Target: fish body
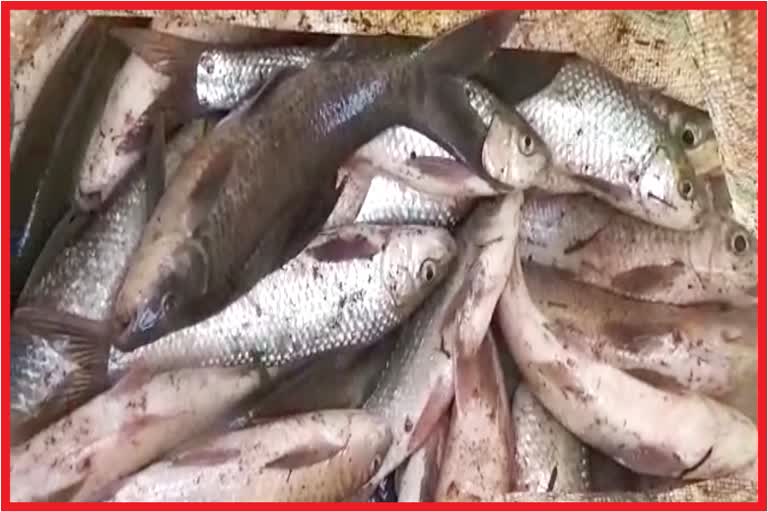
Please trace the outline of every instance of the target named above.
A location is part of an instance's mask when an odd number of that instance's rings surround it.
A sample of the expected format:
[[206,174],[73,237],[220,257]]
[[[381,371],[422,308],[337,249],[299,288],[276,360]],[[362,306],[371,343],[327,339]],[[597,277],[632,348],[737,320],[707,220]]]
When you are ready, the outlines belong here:
[[11,501],[77,501],[98,499],[110,485],[159,457],[178,444],[210,427],[236,404],[264,383],[260,372],[235,369],[194,369],[153,375],[140,371],[129,374],[114,387],[72,412],[12,451],[10,469]]
[[448,232],[440,228],[362,225],[356,224],[324,232],[298,256],[257,284],[250,292],[218,314],[190,327],[170,334],[154,343],[127,354],[114,353],[110,371],[117,371],[131,364],[160,368],[192,366],[227,366],[260,363],[277,366],[334,349],[367,345],[379,339],[410,315],[450,270],[456,251],[455,242]]
[[517,478],[513,485],[517,491],[534,493],[539,492],[582,492],[590,490],[589,450],[553,417],[549,413],[530,392],[525,383],[520,383],[512,399],[512,418],[514,434],[514,453]]
[[[191,153],[167,189],[145,231],[145,235],[126,276],[115,306],[115,320],[121,332],[114,344],[122,350],[132,350],[167,333],[194,324],[219,311],[249,290],[254,284],[293,257],[318,233],[339,198],[336,189],[337,171],[357,148],[391,126],[409,123],[446,143],[459,156],[479,162],[483,128],[474,111],[451,100],[463,93],[451,77],[468,74],[491,55],[514,24],[520,13],[500,10],[481,17],[429,44],[414,56],[398,56],[379,61],[331,61],[333,54],[343,51],[344,39],[329,51],[328,59],[297,72],[286,71],[219,124]],[[237,222],[245,210],[260,212],[247,223]],[[297,144],[316,151],[296,151]],[[445,114],[451,108],[460,108],[460,113]]]
[[739,389],[756,367],[757,311],[756,307],[736,308],[706,304],[682,307],[664,304],[655,304],[623,298],[594,287],[573,280],[567,274],[535,264],[526,264],[525,269],[526,281],[531,298],[547,319],[550,329],[570,344],[588,352],[598,360],[624,370],[637,378],[659,386],[674,386],[722,398]]
[[340,501],[355,492],[377,468],[391,441],[391,435],[385,422],[361,411],[347,410],[327,410],[273,420],[248,429],[227,433],[199,442],[192,448],[177,452],[139,472],[120,483],[110,501],[122,502],[153,501],[278,502],[296,501],[303,502]]
[[677,388],[655,387],[625,372],[598,360],[588,351],[573,343],[571,338],[562,336],[531,300],[519,260],[516,261],[498,305],[496,319],[504,338],[531,390],[545,407],[571,432],[592,447],[609,455],[623,465],[639,473],[688,479],[715,478],[728,475],[752,465],[757,453],[757,431],[754,423],[737,411],[708,397]]
[[453,359],[455,394],[452,417],[444,456],[441,462],[435,500],[440,501],[455,499],[462,491],[481,495],[507,492],[513,488],[514,470],[514,437],[507,393],[496,349],[496,344],[492,337],[487,335],[475,353],[465,353],[462,346],[457,347]]
[[377,474],[365,486],[372,489],[425,442],[441,417],[446,413],[454,396],[453,373],[450,354],[453,350],[452,338],[462,336],[467,346],[476,348],[486,334],[488,325],[481,327],[486,318],[489,323],[495,304],[493,298],[494,282],[500,282],[499,273],[506,274],[517,236],[509,237],[515,230],[515,220],[519,212],[521,197],[512,194],[478,206],[461,227],[457,236],[458,252],[455,270],[434,292],[403,326],[393,334],[394,349],[376,387],[364,405],[364,409],[388,420],[393,434],[393,442]]
[[523,221],[520,235],[521,257],[564,270],[578,279],[625,296],[655,302],[678,304],[713,302],[740,305],[754,304],[756,299],[757,269],[757,246],[755,238],[744,228],[724,214],[709,215],[699,230],[689,232],[672,230],[650,224],[622,213],[599,200],[585,195],[568,195],[550,196],[538,195],[526,201],[523,210]]
[[[701,214],[706,208],[706,196],[679,142],[673,139],[665,125],[619,80],[589,62],[575,58],[567,60],[551,83],[543,91],[517,104],[517,110],[541,137],[552,153],[553,169],[541,176],[538,185],[552,192],[565,192],[571,189],[587,191],[627,213],[658,225],[680,230],[693,230],[699,227]],[[555,179],[560,174],[567,178]]]
[[106,33],[111,20],[88,20],[59,57],[28,114],[11,163],[11,233],[16,242],[11,257],[11,292],[14,297],[20,294],[33,267],[39,258],[43,266],[50,263],[50,258],[57,250],[43,251],[46,245],[56,244],[58,250],[78,233],[83,222],[61,225],[70,208],[73,197],[72,185],[80,167],[85,149],[101,114],[110,84],[127,53],[118,43],[109,40]]

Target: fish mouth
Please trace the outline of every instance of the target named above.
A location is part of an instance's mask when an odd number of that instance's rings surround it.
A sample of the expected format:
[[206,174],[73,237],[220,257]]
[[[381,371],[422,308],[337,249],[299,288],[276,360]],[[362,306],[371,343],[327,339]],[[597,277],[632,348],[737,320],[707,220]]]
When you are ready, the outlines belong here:
[[77,188],[76,195],[76,202],[81,211],[89,212],[97,210],[104,202],[104,194],[100,191],[89,191],[84,189],[82,185]]
[[127,321],[116,319],[114,320],[116,335],[113,341],[113,346],[118,350],[122,352],[131,352],[143,346],[150,344],[159,338],[164,332],[162,320],[158,319],[150,325],[142,325],[142,318],[147,315],[136,313]]

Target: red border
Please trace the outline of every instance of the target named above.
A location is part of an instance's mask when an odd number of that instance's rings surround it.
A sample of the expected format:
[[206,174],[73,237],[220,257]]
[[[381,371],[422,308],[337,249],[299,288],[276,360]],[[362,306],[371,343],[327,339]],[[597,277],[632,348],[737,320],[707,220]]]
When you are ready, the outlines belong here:
[[[1,505],[4,510],[327,510],[634,510],[765,510],[767,506],[765,453],[766,447],[766,274],[765,212],[766,119],[765,115],[766,87],[765,81],[766,3],[753,1],[725,2],[678,1],[656,2],[635,1],[617,2],[576,1],[572,2],[450,2],[450,9],[497,9],[501,7],[520,9],[669,9],[673,10],[702,9],[758,10],[758,149],[759,257],[758,394],[758,428],[759,434],[758,501],[754,503],[544,503],[362,503],[129,503],[13,503],[9,501],[10,487],[9,406],[3,404],[2,460]],[[23,2],[5,1],[1,5],[2,40],[3,98],[2,121],[4,129],[10,125],[10,10],[63,10],[94,9],[101,3],[110,9],[233,9],[258,7],[264,9],[343,9],[356,8],[379,9],[434,9],[439,3],[420,1],[398,2],[389,1],[251,2],[226,1],[191,2],[135,1],[97,2],[73,1],[49,2]],[[2,239],[7,244],[10,239],[9,225],[10,211],[10,142],[8,134],[2,140]],[[2,311],[2,402],[7,405],[10,400],[9,392],[10,360],[8,333],[10,310],[6,305]],[[0,253],[2,260],[2,296],[6,301],[9,296],[10,273],[9,251],[4,248]]]

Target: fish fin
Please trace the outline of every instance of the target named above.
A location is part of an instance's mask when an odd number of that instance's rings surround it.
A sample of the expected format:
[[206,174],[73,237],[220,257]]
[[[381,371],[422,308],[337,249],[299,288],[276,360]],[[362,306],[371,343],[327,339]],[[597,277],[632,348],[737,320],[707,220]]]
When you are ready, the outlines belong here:
[[454,76],[467,76],[481,68],[505,41],[523,12],[519,10],[498,10],[483,14],[463,24],[428,43],[417,51],[415,58],[432,73],[436,72]]
[[199,449],[187,451],[173,458],[171,462],[172,466],[211,466],[221,464],[238,457],[241,453],[239,449],[209,448],[201,448]]
[[574,174],[568,173],[567,176],[574,182],[582,186],[586,187],[588,191],[594,191],[605,195],[617,201],[628,201],[631,197],[631,192],[629,188],[625,186],[615,184],[597,177],[579,174]]
[[611,286],[624,292],[639,294],[654,290],[662,290],[672,285],[676,279],[686,272],[684,263],[680,261],[675,261],[666,265],[651,265],[640,267],[620,273],[615,276],[611,279]]
[[146,213],[146,217],[145,221],[149,221],[158,203],[164,192],[166,184],[165,179],[166,174],[164,158],[165,154],[166,137],[165,132],[165,116],[159,111],[155,116],[152,125],[153,126],[149,149],[147,153],[145,166],[146,180],[145,189]]
[[177,80],[181,76],[194,78],[201,54],[214,46],[207,43],[184,38],[162,32],[144,28],[124,27],[115,27],[110,30],[110,35],[130,49],[156,71]]
[[264,464],[263,468],[288,469],[296,469],[308,466],[330,459],[344,449],[345,445],[336,444],[324,439],[310,445],[300,445],[293,447],[288,451]]
[[277,87],[280,83],[289,77],[302,71],[296,68],[281,68],[272,72],[264,81],[261,85],[246,95],[244,100],[227,115],[220,120],[217,127],[223,126],[253,113],[259,103],[265,100]]
[[[194,187],[189,194],[189,199],[193,204],[200,205],[196,210],[205,216],[208,212],[208,205],[217,199],[221,188],[233,169],[234,152],[228,147],[223,146],[215,149],[215,153],[208,162],[208,168],[207,172],[201,174],[200,179],[196,182]],[[193,221],[193,225],[198,224]]]
[[111,389],[109,393],[116,395],[129,394],[134,392],[139,389],[152,379],[154,372],[148,368],[139,364],[135,366],[130,367]]
[[507,105],[515,105],[538,93],[550,84],[561,69],[565,62],[571,55],[563,53],[547,52],[513,49],[506,49],[502,52],[496,52],[473,78],[479,83],[496,94],[501,102]]
[[408,444],[408,453],[411,453],[419,448],[426,440],[433,431],[440,419],[448,409],[454,397],[454,389],[452,384],[441,377],[435,384],[432,389],[429,397],[421,414],[416,422]]
[[137,417],[121,426],[118,434],[123,440],[123,442],[129,442],[140,433],[145,431],[150,428],[165,424],[171,422],[180,422],[182,416],[189,416],[189,414],[183,412],[173,415],[145,414]]
[[[452,158],[429,156],[418,156],[408,161],[407,165],[416,170],[416,175],[426,175],[433,179],[444,182],[447,189],[454,190],[458,189],[466,193],[466,197],[481,197],[498,195],[497,189],[499,185],[495,180],[488,176],[480,177],[466,165]],[[413,188],[419,191],[419,180],[410,180],[396,176],[395,178]],[[431,193],[430,189],[421,191],[425,193]]]
[[370,259],[381,251],[381,247],[373,243],[366,237],[358,234],[350,238],[344,238],[342,233],[337,233],[338,236],[333,236],[329,237],[321,243],[308,248],[307,253],[317,260],[324,262],[337,262],[358,259]]

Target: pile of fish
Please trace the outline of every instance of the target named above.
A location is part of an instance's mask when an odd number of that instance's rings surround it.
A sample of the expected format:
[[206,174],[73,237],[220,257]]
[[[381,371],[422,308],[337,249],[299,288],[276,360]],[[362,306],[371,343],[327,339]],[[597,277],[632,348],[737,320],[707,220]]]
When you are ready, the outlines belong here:
[[11,501],[599,501],[755,501],[758,445],[756,419],[757,241],[732,219],[719,170],[717,142],[706,113],[629,83],[576,56],[499,49],[521,12],[495,10],[430,41],[382,36],[333,37],[258,31],[230,26],[179,26],[159,20],[85,18],[67,39],[51,41],[36,65],[50,67],[43,84],[14,84],[24,123],[13,131],[12,186]]

